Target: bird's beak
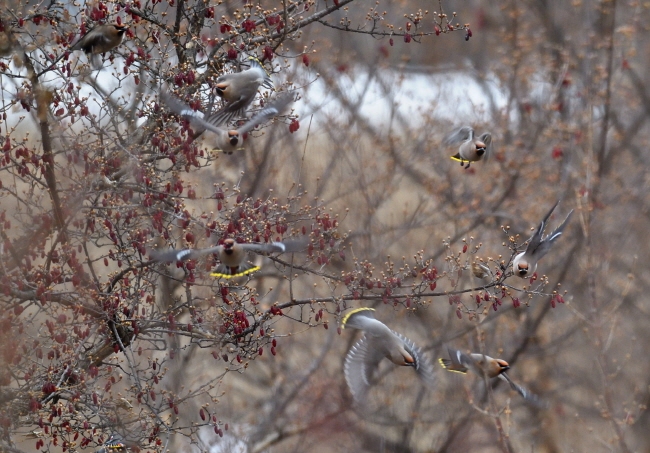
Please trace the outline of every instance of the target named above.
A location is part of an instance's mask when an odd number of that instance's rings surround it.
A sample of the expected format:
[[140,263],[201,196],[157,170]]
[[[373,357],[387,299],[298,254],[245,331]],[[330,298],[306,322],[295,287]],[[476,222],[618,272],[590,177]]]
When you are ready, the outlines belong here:
[[485,152],[486,150],[486,146],[484,143],[480,142],[476,142],[476,153],[478,156],[482,156]]
[[218,85],[216,85],[215,89],[217,93],[218,96],[223,97],[225,90],[227,87],[226,85],[222,84]]

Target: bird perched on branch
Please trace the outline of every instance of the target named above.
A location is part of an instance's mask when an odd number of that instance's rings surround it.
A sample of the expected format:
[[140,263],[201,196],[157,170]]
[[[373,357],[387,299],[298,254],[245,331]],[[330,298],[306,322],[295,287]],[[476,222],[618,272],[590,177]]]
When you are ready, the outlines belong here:
[[550,234],[544,238],[543,234],[547,221],[561,200],[558,200],[546,215],[529,241],[525,251],[518,254],[513,261],[513,270],[514,274],[524,279],[536,271],[538,262],[550,249],[553,244],[562,234],[574,210],[571,210],[563,222]]
[[246,261],[248,251],[263,254],[280,253],[294,253],[303,251],[306,245],[305,241],[295,240],[289,240],[282,242],[260,243],[239,243],[231,238],[227,238],[222,245],[203,249],[186,249],[178,250],[174,249],[163,251],[151,250],[148,255],[155,261],[168,263],[198,258],[213,253],[217,255],[220,263],[211,274],[212,276],[226,279],[247,275],[261,268]]
[[403,335],[392,330],[375,318],[375,311],[371,308],[360,308],[351,311],[344,316],[341,323],[342,328],[348,327],[363,330],[364,336],[351,348],[346,357],[344,367],[345,377],[353,398],[358,402],[363,402],[368,391],[373,382],[373,376],[381,360],[386,358],[396,365],[413,367],[419,376],[425,383],[432,384],[434,379],[434,368],[415,343]]
[[262,124],[281,113],[293,100],[293,96],[287,94],[278,98],[263,108],[251,119],[244,124],[235,129],[229,129],[220,127],[212,123],[200,112],[193,109],[165,90],[161,90],[161,99],[169,108],[173,112],[189,120],[196,132],[201,133],[206,130],[212,132],[215,138],[214,149],[219,149],[227,154],[231,154],[238,149],[242,148],[241,143],[243,134],[247,133],[256,127],[257,125]]
[[505,372],[511,368],[506,360],[492,358],[492,357],[478,353],[466,354],[458,350],[448,348],[449,359],[440,358],[439,361],[442,367],[449,371],[465,374],[469,369],[480,376],[486,376],[491,379],[497,377],[507,382],[510,386],[526,400],[537,405],[543,405],[536,395],[512,381]]
[[98,67],[99,62],[96,58],[99,54],[103,54],[112,50],[121,44],[125,33],[128,29],[128,26],[115,24],[103,24],[95,27],[78,40],[70,49],[72,51],[81,50],[89,56],[94,67]]
[[461,166],[465,165],[465,169],[469,168],[471,162],[475,162],[483,159],[487,160],[491,154],[492,148],[492,141],[490,133],[485,133],[478,137],[476,137],[473,129],[468,126],[464,126],[457,131],[450,135],[445,139],[444,144],[448,146],[455,145],[460,143],[458,153],[452,156],[451,159],[460,162]]
[[261,86],[272,90],[274,86],[269,74],[256,57],[248,57],[249,68],[240,72],[221,75],[216,82],[216,94],[229,103],[218,111],[210,115],[207,119],[209,123],[220,126],[240,117],[245,117],[245,110],[252,102]]

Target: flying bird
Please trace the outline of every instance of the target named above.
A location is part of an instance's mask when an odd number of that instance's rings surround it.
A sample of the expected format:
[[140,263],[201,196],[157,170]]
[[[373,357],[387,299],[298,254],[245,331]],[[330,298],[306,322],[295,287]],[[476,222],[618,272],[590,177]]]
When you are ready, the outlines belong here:
[[449,371],[465,374],[469,369],[480,376],[486,376],[491,379],[497,377],[505,381],[518,393],[526,400],[534,404],[541,406],[543,405],[537,396],[514,382],[505,372],[511,368],[505,360],[493,358],[484,354],[476,353],[466,354],[458,350],[448,348],[449,359],[440,358],[439,361],[442,367]]
[[118,434],[113,434],[95,453],[124,453],[128,451],[128,449],[122,438]]
[[429,384],[433,383],[434,377],[434,368],[415,343],[401,334],[394,331],[375,318],[374,308],[360,308],[351,311],[344,316],[341,324],[342,328],[348,327],[363,330],[365,335],[350,349],[345,359],[344,372],[348,386],[355,401],[362,402],[373,382],[373,376],[383,358],[387,358],[396,365],[413,367],[423,381]]
[[485,133],[478,137],[476,137],[473,129],[468,126],[464,126],[457,131],[450,135],[445,139],[444,144],[448,146],[460,144],[457,154],[451,156],[451,159],[460,162],[460,165],[469,168],[471,162],[475,162],[484,159],[488,159],[492,149],[491,145],[492,141],[490,133]]
[[235,129],[229,129],[220,127],[206,119],[202,113],[193,109],[165,90],[161,91],[161,98],[171,111],[189,120],[196,132],[201,133],[206,130],[212,132],[215,138],[214,149],[219,149],[227,154],[231,154],[238,149],[242,148],[241,144],[242,136],[253,129],[258,125],[266,122],[278,115],[293,101],[293,97],[289,94],[279,97],[259,111],[255,116],[244,124]]
[[228,123],[234,119],[245,116],[245,110],[252,102],[261,86],[271,90],[275,87],[268,73],[257,59],[253,57],[249,57],[249,68],[240,72],[221,75],[216,82],[216,94],[229,103],[218,111],[210,115],[206,120],[217,127]]
[[306,245],[304,241],[296,240],[289,240],[282,242],[260,243],[237,243],[232,237],[224,240],[223,244],[213,247],[202,249],[172,249],[164,251],[154,250],[149,251],[149,256],[155,261],[166,263],[196,259],[209,254],[216,254],[220,263],[211,274],[212,276],[226,279],[247,275],[256,271],[261,268],[246,261],[248,252],[267,254],[274,253],[293,253],[302,251]]
[[552,245],[562,234],[574,210],[571,210],[563,222],[550,234],[544,238],[543,234],[547,221],[561,200],[558,200],[546,215],[529,241],[525,251],[518,254],[513,261],[513,270],[514,274],[522,278],[532,275],[536,271],[538,262],[550,249]]

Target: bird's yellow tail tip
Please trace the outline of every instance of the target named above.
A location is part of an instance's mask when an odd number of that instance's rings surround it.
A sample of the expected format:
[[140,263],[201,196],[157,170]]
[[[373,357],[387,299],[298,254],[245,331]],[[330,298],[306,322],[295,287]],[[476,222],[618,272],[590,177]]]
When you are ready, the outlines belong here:
[[346,314],[343,318],[341,322],[341,327],[344,328],[347,322],[351,316],[357,313],[365,311],[370,311],[374,312],[375,310],[374,308],[364,307],[360,308],[358,308],[351,311]]

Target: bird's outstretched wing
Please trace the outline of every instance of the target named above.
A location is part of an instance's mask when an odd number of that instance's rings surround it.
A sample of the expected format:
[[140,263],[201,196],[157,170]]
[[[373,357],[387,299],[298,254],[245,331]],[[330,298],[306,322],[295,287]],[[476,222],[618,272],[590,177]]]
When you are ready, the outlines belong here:
[[165,263],[168,263],[180,261],[185,261],[191,259],[195,259],[208,254],[218,252],[222,246],[213,247],[202,249],[179,249],[157,250],[150,250],[148,254],[152,260]]
[[237,131],[241,134],[248,132],[255,128],[257,125],[265,123],[274,117],[279,115],[293,100],[293,96],[289,94],[278,98],[266,106],[261,110],[252,118],[243,125],[238,127]]
[[354,399],[358,402],[363,402],[369,389],[373,383],[373,375],[379,363],[383,359],[383,355],[379,349],[372,347],[372,341],[369,336],[364,335],[356,344],[352,346],[345,359],[344,372],[347,384]]
[[448,146],[456,144],[463,142],[467,140],[472,136],[473,130],[470,126],[464,126],[459,129],[446,137],[443,142],[444,145]]
[[511,388],[521,395],[526,401],[538,407],[543,408],[547,407],[549,404],[542,400],[536,395],[512,381],[510,377],[504,372],[498,376],[509,384]]
[[189,120],[196,132],[200,133],[206,130],[209,130],[217,134],[223,131],[221,129],[216,127],[206,121],[202,112],[196,111],[165,89],[160,91],[160,98],[163,102],[171,111],[184,118]]

